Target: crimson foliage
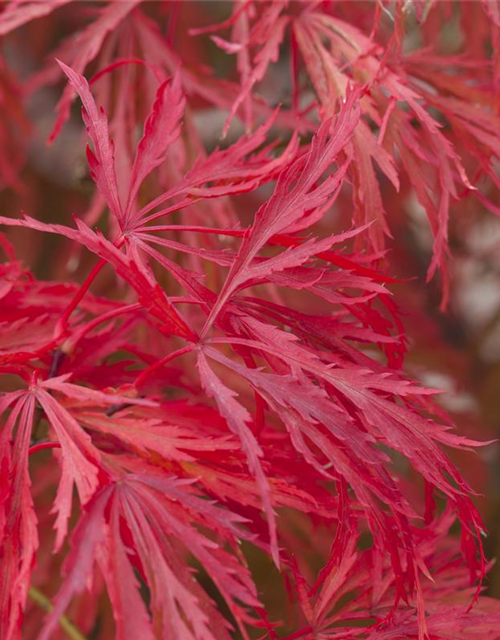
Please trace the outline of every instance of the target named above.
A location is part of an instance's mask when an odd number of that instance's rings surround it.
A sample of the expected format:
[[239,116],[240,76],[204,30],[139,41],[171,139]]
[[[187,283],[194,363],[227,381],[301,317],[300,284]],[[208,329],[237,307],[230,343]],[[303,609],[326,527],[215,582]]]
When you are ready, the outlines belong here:
[[[495,188],[499,186],[500,9],[495,1],[461,3],[426,0],[361,2],[252,0],[217,3],[115,1],[13,0],[0,12],[0,34],[11,48],[41,20],[53,33],[34,47],[48,55],[46,66],[27,78],[2,64],[1,179],[21,199],[26,146],[32,123],[19,109],[41,91],[64,79],[50,140],[70,144],[65,135],[73,101],[80,101],[88,139],[87,162],[96,192],[71,222],[71,200],[63,220],[4,211],[2,226],[0,369],[2,376],[0,451],[0,638],[115,638],[119,640],[222,640],[233,637],[341,639],[500,638],[500,604],[481,594],[487,567],[481,540],[484,530],[468,484],[447,454],[451,449],[475,449],[480,443],[457,434],[439,402],[403,368],[407,342],[394,293],[399,285],[392,271],[390,210],[397,221],[410,194],[425,213],[434,239],[427,280],[440,277],[443,310],[449,299],[448,219],[454,201],[473,198],[498,216]],[[32,232],[62,237],[68,266],[43,281],[28,270],[7,238],[11,232],[20,244]],[[463,40],[460,53],[447,52],[440,35],[452,21]],[[258,571],[265,565],[273,585],[287,584],[287,595],[277,606]],[[209,117],[216,117],[217,147],[207,141]],[[472,19],[478,25],[474,38],[458,28]],[[76,31],[52,50],[58,31]],[[30,599],[50,610],[43,621]]]

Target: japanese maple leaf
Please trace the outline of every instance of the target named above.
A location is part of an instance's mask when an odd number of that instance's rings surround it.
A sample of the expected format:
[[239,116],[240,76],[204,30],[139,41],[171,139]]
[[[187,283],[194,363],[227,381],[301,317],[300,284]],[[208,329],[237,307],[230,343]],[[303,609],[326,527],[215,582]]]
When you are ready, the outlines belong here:
[[[230,512],[200,498],[191,488],[192,483],[155,473],[147,473],[144,468],[131,460],[127,463],[138,472],[122,475],[120,482],[104,486],[88,506],[73,534],[72,550],[66,562],[66,578],[55,600],[55,606],[39,636],[39,640],[47,640],[57,621],[74,594],[82,590],[96,561],[105,576],[117,626],[117,639],[126,640],[137,638],[154,638],[153,628],[144,604],[139,595],[133,569],[136,564],[151,590],[156,621],[163,633],[192,640],[212,640],[229,637],[229,627],[197,583],[179,555],[180,546],[186,547],[202,564],[224,597],[240,626],[243,612],[236,600],[246,605],[257,606],[255,590],[249,576],[233,555],[225,551],[214,541],[204,537],[194,525],[201,524],[208,526],[215,533],[229,539],[236,535],[247,537],[241,526],[242,520]],[[123,519],[126,530],[120,523]]]
[[338,187],[343,178],[343,169],[338,174],[332,174],[318,187],[317,182],[337,157],[347,146],[359,117],[357,105],[358,94],[352,91],[339,113],[330,137],[331,121],[323,123],[313,141],[310,151],[294,162],[289,169],[281,173],[271,199],[259,209],[255,216],[254,223],[242,242],[237,256],[230,270],[222,289],[202,331],[202,336],[206,334],[218,314],[239,284],[247,268],[263,246],[275,235],[284,232],[298,221],[309,211],[323,207]]
[[[88,149],[87,155],[92,175],[102,195],[124,232],[131,230],[143,219],[147,222],[186,206],[198,198],[217,197],[252,190],[265,181],[272,179],[294,156],[298,140],[294,134],[280,158],[270,159],[262,151],[249,158],[249,154],[261,146],[275,120],[277,112],[251,135],[242,138],[225,150],[215,150],[205,159],[198,161],[176,185],[137,211],[133,210],[137,194],[142,183],[149,173],[165,161],[169,150],[179,134],[181,120],[184,114],[185,100],[181,90],[179,73],[172,82],[165,81],[158,88],[155,101],[144,127],[144,133],[138,145],[132,168],[125,202],[121,202],[116,177],[114,147],[109,135],[107,118],[103,110],[98,110],[86,79],[59,61],[71,85],[80,95],[84,107],[83,117],[95,151]],[[186,198],[169,208],[154,213],[145,219],[146,214],[166,201],[179,196]]]
[[[45,380],[33,380],[27,389],[5,393],[0,399],[0,416],[10,411],[0,435],[0,447],[2,482],[2,497],[0,503],[0,535],[3,557],[2,566],[0,610],[0,623],[4,638],[16,637],[17,629],[25,604],[38,542],[36,519],[30,489],[28,459],[37,403],[53,431],[56,443],[60,446],[61,477],[52,512],[57,513],[55,524],[56,534],[55,549],[59,550],[66,535],[73,497],[73,489],[76,485],[81,504],[88,502],[99,485],[100,453],[93,445],[90,436],[83,430],[70,412],[52,395],[54,391],[92,405],[111,405],[124,400],[124,396],[105,393],[70,383],[67,375]],[[129,402],[150,405],[151,401],[129,398]]]

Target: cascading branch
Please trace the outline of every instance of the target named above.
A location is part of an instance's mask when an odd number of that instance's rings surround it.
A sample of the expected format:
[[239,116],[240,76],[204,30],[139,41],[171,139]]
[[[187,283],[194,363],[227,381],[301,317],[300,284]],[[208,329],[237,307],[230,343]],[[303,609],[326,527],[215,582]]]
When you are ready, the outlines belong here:
[[[223,23],[208,27],[217,14],[212,3],[13,1],[0,12],[0,34],[8,45],[37,18],[56,26],[82,24],[29,79],[17,78],[23,100],[63,76],[66,80],[50,139],[63,140],[72,101],[79,98],[88,141],[86,156],[95,192],[72,220],[71,202],[63,220],[11,210],[1,215],[0,356],[0,636],[1,640],[71,638],[134,640],[315,639],[500,639],[500,603],[481,593],[488,567],[482,545],[484,529],[471,488],[451,459],[453,449],[472,450],[481,444],[458,433],[430,390],[411,378],[402,365],[407,347],[390,259],[391,231],[385,208],[401,210],[410,191],[426,212],[434,239],[428,275],[441,271],[444,307],[449,296],[447,235],[452,202],[470,196],[497,215],[500,124],[497,112],[500,11],[496,3],[408,2],[337,2],[235,1]],[[19,258],[10,233],[21,246],[30,233],[67,248],[77,269],[40,279]],[[492,55],[477,62],[478,43],[466,40],[462,53],[442,53],[437,37],[451,12],[480,20]],[[21,163],[26,145],[17,138],[26,121],[19,116],[0,152],[0,174],[6,186],[24,185]],[[276,79],[275,62],[290,64],[283,105],[275,109],[266,97],[266,80]],[[205,112],[219,114],[219,146],[203,145]],[[405,28],[419,34],[419,47],[405,51]],[[12,101],[1,99],[6,121],[15,121]],[[220,79],[218,71],[234,61],[237,75]],[[212,52],[214,71],[209,75],[203,47]],[[267,581],[283,596],[279,604],[270,596]],[[35,608],[46,596],[52,603],[47,613]],[[235,119],[245,124],[246,133],[234,134]],[[14,80],[2,71],[0,82],[9,87]],[[15,164],[5,161],[11,145],[15,150]]]

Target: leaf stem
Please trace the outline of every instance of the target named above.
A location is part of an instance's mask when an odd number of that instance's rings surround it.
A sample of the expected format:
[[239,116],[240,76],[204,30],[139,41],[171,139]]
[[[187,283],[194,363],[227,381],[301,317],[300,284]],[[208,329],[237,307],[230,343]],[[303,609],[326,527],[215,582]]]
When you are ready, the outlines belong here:
[[[86,638],[72,622],[63,614],[59,619],[60,626],[71,640],[87,640]],[[52,612],[53,606],[49,599],[35,587],[31,586],[29,589],[28,594],[31,600],[35,603],[42,609],[47,612]]]
[[73,351],[77,343],[88,333],[100,324],[109,320],[134,311],[140,310],[143,307],[138,303],[134,303],[117,308],[105,313],[89,322],[80,329],[75,332],[71,337],[67,339],[62,348],[65,353]]
[[94,267],[81,286],[72,300],[66,308],[63,314],[55,326],[54,337],[56,340],[65,334],[68,322],[70,317],[80,302],[103,267],[108,263],[102,258]]
[[60,443],[56,442],[40,442],[42,443],[37,443],[33,445],[29,448],[29,454],[30,456],[35,453],[41,450],[43,450],[51,448],[61,448],[61,447]]
[[[58,340],[65,335],[70,317],[86,294],[93,282],[107,262],[104,258],[101,258],[95,265],[61,316],[56,325],[54,332],[54,339]],[[122,236],[114,244],[117,249],[121,248],[125,240]]]
[[154,372],[172,360],[193,350],[196,346],[195,344],[191,344],[172,352],[162,359],[157,361],[146,369],[138,376],[133,384],[137,388],[143,384]]

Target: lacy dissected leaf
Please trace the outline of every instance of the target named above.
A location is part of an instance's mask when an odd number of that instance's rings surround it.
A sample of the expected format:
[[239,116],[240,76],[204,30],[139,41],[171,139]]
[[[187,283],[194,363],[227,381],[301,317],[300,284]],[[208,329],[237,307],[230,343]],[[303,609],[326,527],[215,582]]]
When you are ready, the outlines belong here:
[[[453,133],[459,143],[464,146],[466,153],[476,160],[477,168],[473,180],[474,185],[480,184],[480,174],[488,177],[498,188],[499,182],[494,166],[498,158],[498,131],[500,123],[497,114],[493,112],[491,94],[480,87],[473,86],[474,96],[474,104],[469,103],[470,93],[464,91],[464,86],[472,84],[473,80],[465,60],[453,58],[444,60],[422,52],[417,52],[404,58],[405,67],[411,75],[412,85],[425,98],[426,102],[445,116],[447,121],[451,125]],[[477,188],[473,192],[493,213],[498,214],[496,206]],[[433,91],[424,90],[417,81],[422,80],[433,86]],[[457,79],[449,76],[447,72],[449,66],[453,66],[459,75]],[[420,158],[425,155],[423,148],[419,154]]]
[[286,148],[279,157],[273,159],[270,155],[274,145],[269,145],[260,151],[256,151],[266,140],[266,136],[276,120],[278,111],[275,111],[266,121],[252,133],[242,137],[225,149],[216,149],[204,158],[198,158],[186,174],[178,183],[143,207],[136,216],[140,218],[173,197],[183,196],[184,199],[168,208],[151,214],[146,220],[152,220],[183,208],[198,198],[217,198],[228,195],[235,195],[250,191],[277,176],[293,159],[296,153],[298,140],[295,131]]
[[[11,403],[16,401],[16,409],[9,417],[3,437],[9,437],[19,415],[23,420],[16,428],[22,451],[23,440],[28,445],[33,427],[33,411],[25,408],[20,415],[22,407],[30,407],[37,401],[52,429],[61,448],[60,464],[62,468],[61,477],[53,509],[57,514],[55,525],[57,533],[55,547],[59,549],[67,532],[67,522],[71,513],[73,486],[77,488],[80,500],[84,504],[90,499],[98,486],[98,471],[100,456],[98,451],[93,445],[90,437],[81,427],[74,417],[50,392],[56,391],[70,398],[74,398],[89,405],[112,405],[123,402],[125,397],[121,395],[110,394],[68,383],[66,375],[35,383],[25,392],[6,393],[2,414]],[[152,405],[151,401],[127,397],[126,402]],[[19,470],[20,476],[27,473],[27,456],[24,460],[25,468]]]
[[[469,585],[467,573],[458,559],[459,550],[456,542],[447,537],[455,519],[448,509],[428,523],[425,529],[414,530],[415,539],[418,544],[419,554],[434,575],[433,581],[423,578],[418,588],[419,593],[409,605],[402,600],[394,607],[393,598],[397,584],[391,572],[387,572],[389,558],[377,558],[375,548],[354,554],[352,523],[354,514],[346,508],[344,491],[340,489],[344,505],[341,510],[344,525],[338,530],[332,546],[329,560],[315,584],[309,584],[296,566],[292,568],[299,595],[298,600],[309,627],[301,629],[298,633],[315,633],[325,638],[394,639],[428,637],[444,640],[456,634],[461,638],[497,638],[496,620],[497,612],[492,600],[484,597],[472,612],[468,611],[473,592]],[[424,599],[426,604],[425,614],[419,607]]]
[[[406,398],[429,394],[428,390],[419,388],[388,372],[372,372],[362,367],[340,360],[333,364],[324,364],[315,352],[304,349],[294,337],[254,320],[244,319],[243,325],[258,341],[228,337],[219,341],[244,345],[263,354],[276,373],[268,373],[238,365],[212,348],[205,350],[206,354],[246,379],[284,422],[294,446],[307,462],[328,476],[345,478],[354,491],[358,500],[367,509],[374,532],[380,528],[386,532],[387,538],[407,551],[409,542],[404,519],[416,515],[389,475],[385,467],[389,459],[374,446],[377,441],[404,455],[427,481],[447,495],[455,505],[463,525],[464,547],[472,571],[481,570],[476,560],[470,533],[482,531],[482,524],[476,509],[466,495],[469,490],[466,483],[442,452],[440,446],[464,447],[477,446],[475,442],[450,433],[448,428],[420,415],[417,408],[406,404]],[[387,504],[395,513],[400,529],[401,540],[388,533],[389,522],[377,504],[378,499]]]
[[[71,511],[73,488],[74,483],[78,489],[80,498],[83,503],[87,501],[98,486],[97,476],[99,455],[96,449],[92,446],[90,438],[84,432],[75,420],[43,387],[43,383],[39,383],[32,390],[16,395],[28,399],[32,397],[38,401],[56,435],[62,450],[61,464],[62,468],[62,474],[54,507],[57,517],[55,526],[57,531],[56,548],[60,548],[67,531],[67,521]],[[19,434],[27,434],[28,442],[33,425],[33,412],[30,413],[31,422],[18,429]],[[27,467],[27,451],[25,462]],[[27,469],[23,469],[23,473],[27,473]]]
[[310,151],[293,163],[289,169],[281,173],[273,195],[267,203],[256,213],[253,225],[241,243],[238,255],[232,266],[222,289],[206,323],[204,330],[206,332],[215,318],[238,285],[245,270],[270,238],[285,231],[304,216],[309,211],[323,207],[337,189],[344,173],[341,168],[340,175],[332,174],[319,186],[315,185],[339,154],[348,144],[359,115],[356,105],[357,96],[356,92],[352,92],[340,111],[330,136],[331,121],[323,124],[314,140]]
[[124,223],[126,224],[130,209],[137,195],[139,188],[146,177],[151,171],[164,162],[169,149],[179,134],[179,123],[184,112],[185,102],[180,86],[180,78],[177,74],[172,82],[164,82],[158,89],[151,113],[145,123],[143,136],[139,142],[131,173],[131,183],[129,191]]
[[197,640],[229,638],[229,626],[215,609],[213,604],[197,583],[179,554],[182,546],[199,560],[225,599],[237,621],[241,624],[243,611],[237,601],[250,606],[257,605],[255,590],[249,576],[242,568],[235,556],[227,552],[213,540],[204,537],[196,528],[195,524],[206,525],[223,540],[246,535],[241,528],[241,518],[199,497],[191,488],[192,483],[156,474],[148,475],[143,472],[125,475],[119,483],[104,487],[88,506],[73,534],[72,551],[66,562],[66,578],[55,600],[55,606],[39,636],[39,640],[46,640],[74,594],[83,589],[96,561],[103,572],[113,606],[118,638],[122,640],[132,639],[137,632],[146,638],[154,638],[153,628],[139,593],[133,569],[137,567],[151,590],[154,615],[153,624],[159,626],[163,633]]
[[[399,106],[395,108],[396,101],[408,103],[427,135],[427,144],[432,146],[439,159],[434,163],[439,172],[439,191],[442,196],[438,211],[428,202],[422,203],[426,208],[436,238],[434,258],[429,274],[433,274],[437,266],[444,267],[442,256],[445,249],[449,202],[449,197],[456,197],[454,179],[451,174],[451,166],[455,165],[463,179],[468,183],[457,155],[448,141],[440,132],[438,124],[420,104],[418,94],[407,86],[398,76],[387,68],[382,68],[375,54],[360,57],[360,52],[373,50],[370,40],[359,30],[328,15],[306,11],[295,26],[299,45],[326,115],[330,114],[331,104],[343,95],[349,77],[340,69],[335,56],[342,54],[348,57],[354,66],[359,65],[370,79],[371,96],[362,101],[363,112],[380,125],[380,136],[386,136],[397,119],[400,131],[414,131],[410,121],[405,115],[403,124]],[[365,122],[361,121],[355,133],[355,153],[356,161],[352,166],[356,179],[358,209],[364,212],[360,215],[360,220],[378,220],[378,226],[372,227],[372,239],[374,246],[379,248],[383,246],[379,231],[388,232],[380,189],[373,167],[374,160],[397,189],[399,183],[392,157],[381,144],[377,142]],[[375,89],[379,85],[388,94],[392,101],[382,100],[380,93]],[[399,142],[398,147],[410,154],[416,151],[406,143]],[[321,42],[321,36],[329,37],[331,50],[327,50]],[[405,166],[411,179],[417,182],[418,176]],[[372,101],[372,95],[377,102]]]

